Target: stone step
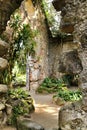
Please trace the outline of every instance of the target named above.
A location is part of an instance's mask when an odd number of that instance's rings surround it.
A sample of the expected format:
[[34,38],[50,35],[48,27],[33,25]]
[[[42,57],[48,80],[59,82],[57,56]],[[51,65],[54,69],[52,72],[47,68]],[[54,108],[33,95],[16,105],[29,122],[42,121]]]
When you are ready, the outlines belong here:
[[0,56],[2,56],[7,53],[9,45],[8,47],[8,44],[6,42],[0,39]]
[[0,58],[0,70],[4,70],[8,65],[8,61],[6,59]]

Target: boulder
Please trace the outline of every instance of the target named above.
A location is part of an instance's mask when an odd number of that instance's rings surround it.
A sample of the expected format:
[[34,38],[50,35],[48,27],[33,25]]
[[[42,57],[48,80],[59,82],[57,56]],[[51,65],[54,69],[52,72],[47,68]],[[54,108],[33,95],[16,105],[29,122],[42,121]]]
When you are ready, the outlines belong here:
[[0,56],[3,56],[5,53],[6,55],[6,53],[8,50],[8,44],[0,39]]
[[0,70],[4,70],[7,66],[8,65],[8,61],[6,59],[0,58]]
[[60,109],[59,114],[59,128],[62,130],[86,130],[87,128],[87,112],[86,112],[82,109],[82,105],[80,101],[78,102],[72,103],[65,106]]
[[10,16],[20,5],[23,0],[0,0],[0,34],[4,31],[7,24],[7,22],[10,18]]
[[0,84],[0,94],[7,93],[7,89],[8,91],[7,85]]
[[2,110],[1,112],[0,110],[0,120],[2,118],[3,114]]
[[18,119],[17,122],[17,128],[18,126],[17,130],[44,130],[44,128],[39,124],[33,121],[26,119]]
[[74,51],[65,52],[60,56],[59,60],[59,64],[58,71],[62,73],[73,74],[79,74],[83,69],[81,61],[78,55],[78,54],[77,50],[72,50]]

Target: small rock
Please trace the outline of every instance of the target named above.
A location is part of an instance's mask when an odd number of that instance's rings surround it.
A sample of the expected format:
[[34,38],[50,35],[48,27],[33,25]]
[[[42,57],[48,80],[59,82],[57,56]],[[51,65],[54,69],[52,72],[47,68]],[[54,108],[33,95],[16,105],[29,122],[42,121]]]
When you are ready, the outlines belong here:
[[8,65],[8,61],[6,59],[0,58],[0,70],[4,70],[7,66]]
[[27,119],[21,119],[23,120],[18,119],[17,124],[17,128],[18,126],[17,130],[44,130],[44,128],[42,126],[35,122]]
[[5,105],[2,103],[0,103],[0,111],[4,109],[5,109]]
[[61,106],[65,104],[65,102],[62,98],[58,97],[60,98],[53,98],[53,103],[54,101],[57,105]]
[[6,113],[9,115],[11,115],[12,111],[12,106],[8,104],[6,104]]
[[7,85],[0,84],[0,94],[3,93],[7,93],[8,87],[7,89]]

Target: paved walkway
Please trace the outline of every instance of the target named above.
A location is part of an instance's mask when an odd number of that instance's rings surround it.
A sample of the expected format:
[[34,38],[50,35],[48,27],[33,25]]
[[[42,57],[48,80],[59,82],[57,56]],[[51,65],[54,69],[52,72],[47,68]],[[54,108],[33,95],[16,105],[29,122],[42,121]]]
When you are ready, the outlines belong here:
[[52,102],[52,98],[53,94],[44,95],[40,94],[36,94],[33,92],[31,92],[32,97],[35,99],[35,114],[34,112],[31,116],[32,120],[33,120],[40,124],[47,130],[57,130],[58,128],[58,112],[60,108],[61,107],[59,107]]

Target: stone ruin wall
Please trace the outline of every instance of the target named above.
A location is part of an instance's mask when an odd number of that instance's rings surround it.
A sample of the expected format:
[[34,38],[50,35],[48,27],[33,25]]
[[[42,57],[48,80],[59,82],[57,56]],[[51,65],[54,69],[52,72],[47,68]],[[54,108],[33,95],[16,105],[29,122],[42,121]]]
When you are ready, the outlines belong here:
[[[29,63],[30,61],[30,87],[32,91],[32,89],[36,90],[36,89],[43,80],[45,78],[49,76],[48,60],[48,46],[49,42],[47,28],[46,24],[45,17],[39,4],[37,4],[34,6],[31,0],[27,0],[24,5],[23,5],[27,13],[27,16],[29,21],[28,21],[31,26],[32,30],[36,30],[37,32],[36,36],[35,37],[36,44],[35,49],[35,56],[33,59],[31,56]],[[21,11],[24,13],[22,9]]]
[[[10,16],[14,10],[18,8],[20,5],[22,1],[23,0],[16,1],[18,0],[13,1],[7,0],[0,0],[0,35],[6,28],[7,22],[10,18]],[[6,99],[8,88],[8,86],[1,81],[1,77],[0,80],[0,130],[2,126],[6,124],[8,117],[11,113],[10,109],[11,105],[10,107],[7,103],[6,105]],[[4,41],[1,39],[0,40],[0,77],[3,72],[8,66],[8,62],[6,58],[6,55],[8,50],[9,44]]]
[[[62,17],[61,24],[60,28],[62,32],[68,33],[73,35],[73,40],[72,44],[77,43],[77,48],[76,50],[79,58],[81,62],[76,63],[75,58],[71,57],[72,65],[69,67],[73,66],[72,68],[72,72],[77,73],[78,73],[80,77],[79,82],[79,86],[81,89],[83,93],[83,98],[81,102],[78,102],[67,105],[61,108],[59,115],[59,125],[61,130],[86,130],[87,128],[87,0],[71,0],[73,1],[67,0],[54,0],[53,3],[53,4],[57,11],[59,11],[61,10]],[[65,65],[65,61],[62,61],[65,59],[67,59],[66,55],[64,56],[63,55],[65,54],[62,54],[61,58],[62,60],[60,60],[60,65],[59,69],[62,73],[66,72],[68,72],[71,70],[63,65]],[[64,67],[64,71],[62,72],[61,69],[61,65],[63,69]],[[68,66],[71,64],[67,64],[67,66]],[[69,59],[67,61],[67,63],[68,63]],[[69,52],[65,53],[68,54]],[[63,60],[63,56],[64,58]],[[77,61],[77,58],[76,59]]]

